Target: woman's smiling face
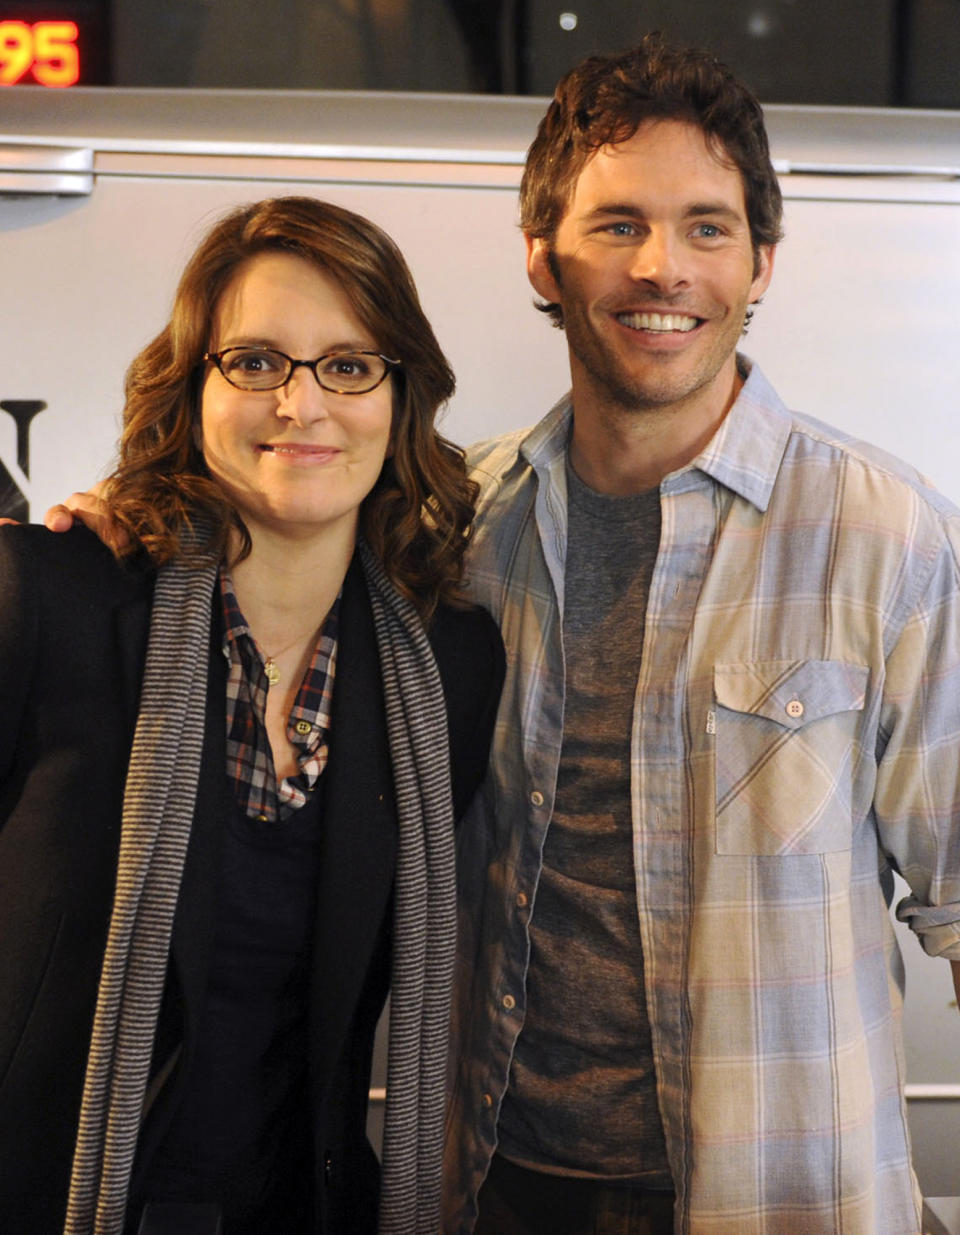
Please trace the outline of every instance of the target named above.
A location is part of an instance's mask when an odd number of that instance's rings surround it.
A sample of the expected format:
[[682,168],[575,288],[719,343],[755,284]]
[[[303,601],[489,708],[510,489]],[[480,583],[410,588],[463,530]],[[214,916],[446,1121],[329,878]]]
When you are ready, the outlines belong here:
[[[254,539],[259,528],[301,539],[333,531],[355,535],[360,505],[376,483],[390,447],[394,385],[389,377],[374,390],[361,394],[337,394],[321,388],[308,367],[295,368],[285,386],[273,391],[236,390],[212,364],[203,385],[201,404],[202,451],[210,474],[234,503]],[[214,315],[210,352],[241,346],[272,348],[298,359],[313,359],[336,351],[380,350],[377,341],[359,321],[350,302],[338,284],[307,260],[285,252],[265,252],[250,259],[238,270],[221,297]]]

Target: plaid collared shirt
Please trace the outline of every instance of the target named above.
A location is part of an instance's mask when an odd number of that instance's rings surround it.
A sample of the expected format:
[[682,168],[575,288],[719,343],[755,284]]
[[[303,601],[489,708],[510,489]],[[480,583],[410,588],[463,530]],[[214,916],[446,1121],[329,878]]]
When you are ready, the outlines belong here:
[[224,623],[223,652],[228,664],[226,703],[227,745],[227,774],[234,784],[237,803],[248,816],[265,823],[287,818],[304,805],[323,772],[328,758],[331,706],[335,674],[340,596],[330,610],[287,722],[287,736],[297,750],[298,774],[278,783],[265,725],[265,712],[268,684],[262,655],[237,603],[228,570],[223,565],[219,574]]
[[[724,422],[701,455],[660,483],[662,533],[649,596],[631,728],[633,864],[660,1104],[682,1235],[916,1235],[920,1228],[919,1196],[910,1166],[900,1025],[902,968],[887,908],[896,869],[910,887],[898,910],[929,954],[960,961],[960,513],[903,464],[820,423],[787,410],[755,366]],[[473,596],[501,623],[508,667],[487,782],[456,837],[460,918],[444,1231],[460,1235],[472,1229],[476,1195],[496,1142],[497,1116],[524,1014],[530,919],[556,787],[564,716],[563,601],[567,530],[565,461],[572,409],[565,399],[538,426],[472,449],[470,459],[483,489],[467,569]],[[583,973],[583,1000],[591,998],[590,974]]]

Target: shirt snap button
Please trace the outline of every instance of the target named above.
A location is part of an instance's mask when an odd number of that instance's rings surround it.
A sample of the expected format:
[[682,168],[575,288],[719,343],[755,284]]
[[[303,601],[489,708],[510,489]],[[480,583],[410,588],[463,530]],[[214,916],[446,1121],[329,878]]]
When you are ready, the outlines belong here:
[[804,704],[799,700],[795,699],[789,701],[786,705],[786,713],[792,718],[797,719],[803,716],[804,712]]
[[509,994],[505,994],[502,999],[502,1006],[509,1011],[514,1009],[516,1005],[515,997]]
[[539,807],[543,805],[544,801],[544,796],[540,791],[534,790],[530,795],[530,801],[534,806]]

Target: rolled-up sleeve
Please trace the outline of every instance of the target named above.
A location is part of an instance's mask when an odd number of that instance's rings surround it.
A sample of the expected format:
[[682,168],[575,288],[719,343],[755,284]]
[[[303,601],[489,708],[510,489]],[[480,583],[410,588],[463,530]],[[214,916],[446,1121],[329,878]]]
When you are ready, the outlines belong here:
[[910,894],[898,905],[897,916],[916,933],[926,953],[960,962],[960,568],[960,521],[951,514],[940,523],[940,534],[932,542],[911,544],[907,557],[927,557],[926,570],[913,574],[924,582],[887,660],[882,720],[883,751],[878,763],[875,809],[881,843],[893,864],[910,886]]

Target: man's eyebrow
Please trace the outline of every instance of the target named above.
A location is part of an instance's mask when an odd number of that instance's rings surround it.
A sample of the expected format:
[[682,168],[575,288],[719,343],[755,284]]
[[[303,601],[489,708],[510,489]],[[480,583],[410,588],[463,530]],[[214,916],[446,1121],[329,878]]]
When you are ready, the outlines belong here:
[[[583,218],[587,222],[612,216],[638,220],[646,219],[649,213],[640,205],[634,202],[605,202],[595,205]],[[708,216],[746,223],[743,213],[726,203],[721,201],[692,202],[684,209],[684,217],[692,219]]]
[[646,211],[636,203],[624,202],[611,202],[607,203],[601,203],[593,207],[584,217],[587,221],[612,215],[636,219],[642,219],[646,217]]
[[706,216],[722,218],[742,223],[746,222],[743,214],[725,202],[701,202],[699,203],[691,203],[686,209],[685,218],[701,218]]

